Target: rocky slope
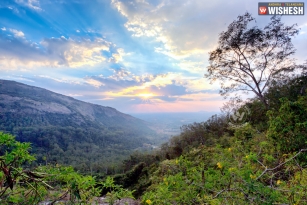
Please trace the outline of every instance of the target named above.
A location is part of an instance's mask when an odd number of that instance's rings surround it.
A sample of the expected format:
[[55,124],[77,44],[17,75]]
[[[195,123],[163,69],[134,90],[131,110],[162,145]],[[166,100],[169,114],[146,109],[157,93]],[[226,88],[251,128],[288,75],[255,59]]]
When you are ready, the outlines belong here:
[[88,169],[88,163],[89,159],[97,166],[103,166],[108,171],[106,164],[113,164],[131,151],[139,147],[142,147],[144,143],[150,143],[150,139],[155,134],[144,121],[120,112],[113,108],[93,104],[80,101],[73,98],[52,92],[48,90],[19,83],[12,81],[0,80],[0,130],[14,134],[21,141],[28,141],[32,143],[34,148],[33,151],[38,156],[38,160],[42,161],[49,157],[50,160],[77,166],[83,165],[84,169]]

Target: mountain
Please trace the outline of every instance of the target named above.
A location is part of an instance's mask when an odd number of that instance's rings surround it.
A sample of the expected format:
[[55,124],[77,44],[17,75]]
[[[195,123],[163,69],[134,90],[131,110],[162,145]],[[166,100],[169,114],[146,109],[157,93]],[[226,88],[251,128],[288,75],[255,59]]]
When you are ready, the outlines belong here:
[[16,136],[16,140],[32,142],[32,152],[36,154],[39,163],[51,163],[53,162],[72,165],[81,170],[88,171],[105,169],[107,173],[118,162],[133,150],[141,147],[145,144],[150,144],[150,140],[156,133],[148,127],[148,123],[144,121],[120,112],[113,108],[93,104],[80,101],[73,98],[52,92],[41,88],[35,87],[12,81],[0,80],[0,130],[11,133]]

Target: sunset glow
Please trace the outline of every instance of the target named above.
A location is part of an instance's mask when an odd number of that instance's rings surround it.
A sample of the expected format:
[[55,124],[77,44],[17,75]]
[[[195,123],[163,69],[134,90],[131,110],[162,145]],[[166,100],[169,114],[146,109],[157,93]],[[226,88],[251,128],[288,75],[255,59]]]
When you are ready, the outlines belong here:
[[152,97],[153,96],[155,95],[151,93],[142,93],[140,94],[136,95],[142,98],[147,99],[148,99]]
[[[249,10],[256,19],[255,23],[261,27],[271,21],[269,16],[258,16],[257,11],[258,1],[254,0],[248,1],[237,0],[231,1],[218,0],[211,4],[206,3],[202,0],[178,0],[174,1],[158,0],[104,0],[100,1],[74,0],[2,0],[0,6],[0,78],[24,83],[30,85],[44,88],[64,95],[68,95],[83,101],[113,107],[123,112],[149,112],[148,108],[154,110],[177,112],[204,111],[219,111],[220,106],[227,101],[219,95],[220,83],[211,84],[203,77],[207,70],[209,58],[208,53],[217,47],[219,34],[227,29],[228,25],[240,15]],[[292,41],[297,51],[294,57],[301,63],[305,58],[305,49],[307,45],[307,18],[301,16],[289,17],[282,17],[285,25],[297,24],[301,29],[299,35]]]

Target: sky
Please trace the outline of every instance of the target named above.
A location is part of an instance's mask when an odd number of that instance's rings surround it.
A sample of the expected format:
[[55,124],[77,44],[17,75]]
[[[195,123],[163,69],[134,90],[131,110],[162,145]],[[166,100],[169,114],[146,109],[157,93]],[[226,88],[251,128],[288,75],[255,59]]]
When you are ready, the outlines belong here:
[[[270,20],[270,16],[258,16],[258,1],[252,0],[214,0],[209,1],[199,0],[0,0],[0,79],[11,80],[43,88],[84,101],[101,105],[113,107],[122,112],[129,113],[156,112],[183,112],[216,111],[228,100],[219,95],[219,83],[211,84],[204,77],[208,66],[209,52],[217,48],[219,34],[227,29],[228,25],[240,15],[248,11],[256,18],[256,22],[259,27],[265,26]],[[293,40],[294,45],[297,50],[294,57],[299,61],[306,60],[307,36],[307,20],[306,16],[283,16],[282,21],[287,25],[297,24],[301,31]]]

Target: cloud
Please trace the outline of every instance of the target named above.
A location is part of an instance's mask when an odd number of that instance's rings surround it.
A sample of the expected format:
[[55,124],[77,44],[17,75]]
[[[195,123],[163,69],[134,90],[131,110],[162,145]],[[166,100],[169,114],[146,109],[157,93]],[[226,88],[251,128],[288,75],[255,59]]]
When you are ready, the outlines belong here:
[[[258,18],[257,12],[258,0],[247,1],[238,0],[230,1],[212,1],[209,3],[202,0],[189,0],[191,1],[181,0],[172,1],[166,0],[112,0],[112,5],[120,14],[126,18],[125,28],[136,38],[142,38],[153,39],[156,43],[154,51],[165,55],[177,60],[177,65],[180,69],[194,74],[199,73],[204,73],[208,64],[208,52],[216,48],[218,41],[219,33],[226,30],[228,25],[240,15],[247,11],[251,12],[257,21],[257,25],[261,28],[270,21],[270,17],[264,18]],[[304,26],[307,22],[306,18],[288,18],[284,17],[283,20],[287,26],[296,23]]]
[[[197,53],[201,53],[215,46],[217,42],[218,34],[223,30],[227,29],[228,24],[235,20],[238,15],[242,14],[246,11],[252,12],[257,17],[254,11],[257,7],[258,3],[257,1],[242,2],[241,0],[235,0],[230,2],[220,1],[205,3],[201,0],[179,0],[175,1],[163,0],[153,1],[147,0],[112,0],[112,4],[121,14],[127,18],[125,26],[134,36],[141,37],[141,36],[152,37],[164,44],[164,50],[172,53],[175,55],[189,55]],[[256,19],[260,22],[268,22],[270,18],[265,19]],[[300,19],[302,25],[306,24],[306,20]]]
[[[159,89],[161,87],[166,87],[164,86],[173,84],[174,79],[177,74],[171,73],[166,73],[168,74],[148,75],[149,74],[145,75],[138,76],[130,74],[129,76],[123,76],[127,78],[130,80],[125,80],[125,78],[120,79],[125,81],[130,82],[131,85],[129,87],[126,83],[126,86],[121,89],[116,91],[112,90],[108,92],[108,95],[117,96],[132,96],[137,95],[141,93],[148,93],[153,86]],[[108,79],[120,80],[118,78],[116,79],[112,76]],[[121,84],[121,81],[115,83],[120,84]]]
[[[209,4],[196,0],[187,1],[183,0],[174,1],[160,0],[157,3],[153,1],[141,1],[137,0],[129,1],[112,0],[112,4],[121,14],[127,18],[125,25],[128,31],[132,32],[133,36],[140,37],[144,36],[153,38],[158,42],[162,42],[162,47],[157,47],[156,51],[166,54],[175,58],[187,57],[195,54],[204,53],[209,48],[215,45],[217,37],[214,37],[214,42],[211,34],[218,29],[218,27],[225,23],[215,18],[206,18],[210,15],[210,9],[213,9],[216,3],[212,2]],[[205,11],[209,11],[208,13],[203,12]]]
[[149,76],[150,81],[149,81],[145,83],[144,82],[144,86],[148,87],[153,85],[159,87],[165,87],[166,85],[173,84],[173,81],[179,78],[182,75],[179,73],[167,73],[165,74],[161,74],[153,76]]
[[[221,10],[216,6],[221,4],[215,2],[205,3],[199,0],[193,0],[189,1],[183,0],[174,1],[162,0],[155,1],[137,0],[131,0],[127,1],[121,0],[112,0],[112,4],[115,9],[127,19],[127,21],[124,26],[135,38],[142,38],[153,39],[155,43],[153,51],[166,56],[175,61],[173,66],[176,66],[177,71],[182,71],[188,74],[202,76],[206,71],[206,67],[208,64],[208,52],[216,47],[218,40],[218,33],[225,29],[227,21],[222,21],[219,19],[229,19],[231,11],[220,12],[220,17],[213,18],[216,14],[216,9]],[[226,8],[232,3],[224,2]],[[231,4],[230,8],[235,6]],[[237,16],[232,15],[234,19]]]
[[63,36],[60,38],[56,38],[46,39],[41,42],[41,45],[46,48],[48,55],[52,58],[56,59],[58,65],[66,65],[70,67],[78,67],[86,65],[92,66],[101,62],[106,61],[106,58],[102,56],[102,50],[107,50],[108,51],[111,44],[108,42],[100,38],[96,38],[94,41],[88,40],[90,39],[85,39],[81,41],[76,41],[71,39],[67,39]]
[[84,81],[80,82],[80,78],[74,77],[55,77],[47,75],[36,75],[33,80],[39,82],[39,81],[44,82],[51,82],[55,83],[66,84],[66,86],[73,85],[81,85],[86,82]]
[[6,31],[6,28],[4,27],[1,28],[2,31]]
[[16,3],[29,8],[37,11],[41,11],[39,0],[15,0]]
[[13,76],[9,75],[7,76],[3,75],[2,74],[1,79],[10,80],[18,81],[26,83],[35,83],[35,81],[24,77],[21,75],[17,75]]
[[189,71],[191,73],[204,73],[205,71],[204,63],[200,61],[185,60],[181,60],[177,65],[183,70]]
[[104,84],[97,80],[92,79],[88,78],[85,79],[86,83],[87,83],[97,88],[102,87],[100,86],[104,86]]
[[[14,29],[10,29],[10,30],[13,34],[15,38],[24,38],[25,36],[25,34],[21,31]],[[3,30],[4,31],[7,29]]]
[[[179,85],[174,79],[166,84],[161,85],[158,79],[163,78],[171,78],[175,76],[171,74],[149,75],[138,76],[141,80],[138,82],[132,79],[133,74],[130,75],[130,80],[124,79],[115,79],[104,76],[96,76],[79,78],[68,76],[57,77],[57,73],[53,73],[54,76],[44,75],[38,75],[33,77],[19,76],[12,76],[5,79],[8,79],[22,81],[32,85],[44,88],[85,101],[106,106],[114,107],[125,112],[148,112],[155,111],[164,112],[168,111],[171,112],[208,110],[218,110],[218,106],[222,106],[223,98],[221,97],[215,92],[211,90],[191,91],[187,88],[188,84],[184,85]],[[126,90],[126,88],[133,88],[137,88],[138,89]],[[158,84],[150,83],[148,82],[155,82]],[[130,91],[125,93],[124,91]]]
[[126,79],[126,80],[131,79],[131,75],[132,76],[130,71],[129,71],[125,69],[121,68],[119,69],[112,69],[114,74],[108,77],[109,79],[113,79],[117,81],[123,79],[121,80]]
[[125,53],[124,50],[125,49],[120,48],[118,49],[117,49],[115,53],[113,53],[111,58],[109,60],[111,61],[109,62],[118,63],[123,60],[123,56],[127,55],[129,55]]
[[[100,89],[101,93],[107,97],[117,98],[121,97],[125,97],[129,98],[133,97],[142,98],[160,99],[168,101],[173,101],[180,98],[180,96],[190,94],[203,92],[210,93],[217,93],[217,88],[208,84],[205,79],[201,78],[193,78],[185,77],[179,73],[169,73],[153,75],[149,74],[142,75],[138,76],[123,69],[114,70],[114,74],[110,76],[106,77],[101,75],[97,76],[85,77],[86,81],[90,84]],[[180,100],[187,100],[187,98],[183,98]]]
[[0,33],[0,64],[2,65],[2,69],[15,69],[23,67],[23,68],[27,69],[35,67],[60,67],[64,66],[73,68],[85,66],[94,66],[110,60],[103,56],[102,51],[109,51],[110,47],[115,46],[111,43],[101,38],[96,38],[92,40],[88,39],[77,39],[66,38],[63,36],[59,38],[46,38],[38,43],[25,39],[24,32],[13,29],[9,29],[14,34],[14,39]]
[[204,90],[211,90],[215,91],[219,89],[220,87],[218,83],[212,84],[210,84],[208,80],[204,78],[197,78],[193,77],[195,78],[183,78],[178,81],[177,84],[185,86],[189,92],[198,92]]
[[68,95],[67,93],[67,96],[74,97],[80,97],[84,95],[76,94],[69,93]]

